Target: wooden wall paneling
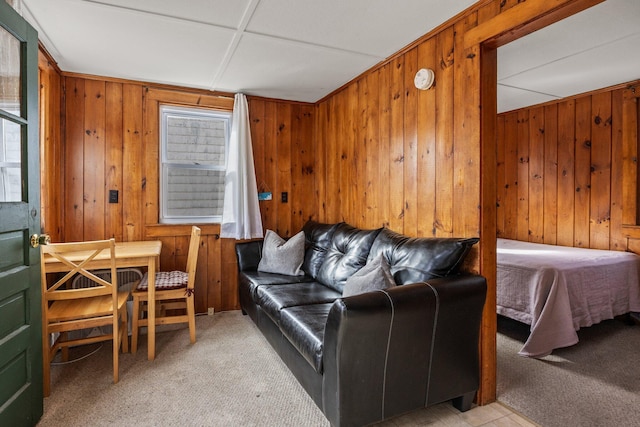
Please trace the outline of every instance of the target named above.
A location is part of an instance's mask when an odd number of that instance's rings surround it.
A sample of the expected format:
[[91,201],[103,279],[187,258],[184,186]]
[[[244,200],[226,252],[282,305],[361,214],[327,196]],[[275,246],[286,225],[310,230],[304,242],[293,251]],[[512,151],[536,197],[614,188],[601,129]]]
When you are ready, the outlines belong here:
[[575,216],[574,229],[574,246],[579,247],[589,247],[590,243],[589,223],[590,221],[590,200],[591,192],[590,188],[591,170],[591,97],[587,96],[576,99],[575,108],[575,198],[574,214]]
[[523,241],[529,241],[529,116],[528,111],[519,110],[517,117],[517,158],[518,162],[517,195],[517,239]]
[[315,192],[318,202],[317,211],[317,220],[320,222],[327,222],[326,200],[328,199],[327,194],[327,174],[326,170],[327,158],[326,142],[327,138],[327,111],[328,101],[317,103],[313,111],[314,117],[314,129],[312,142],[313,146],[312,150],[314,154]]
[[544,222],[544,243],[551,244],[556,244],[557,238],[557,226],[558,204],[557,196],[558,190],[558,109],[556,104],[545,106],[544,121]]
[[64,182],[64,219],[65,227],[64,240],[68,242],[84,240],[84,204],[83,200],[84,188],[84,137],[85,83],[84,79],[65,78],[65,115],[67,119],[65,129],[65,159]]
[[379,226],[389,227],[390,209],[390,163],[388,154],[391,150],[391,64],[386,64],[377,71],[378,75],[378,84],[379,114],[378,121],[379,149],[380,155],[378,156],[377,173],[379,177],[378,182],[377,194],[378,200],[378,218],[380,222]]
[[611,195],[610,214],[610,249],[615,250],[625,250],[627,247],[627,240],[624,235],[622,227],[623,223],[623,188],[624,184],[623,165],[622,143],[623,123],[622,119],[623,89],[617,89],[612,94],[612,110],[611,139],[611,187],[610,191]]
[[339,157],[337,174],[338,190],[332,194],[338,194],[343,201],[339,205],[339,212],[337,217],[355,226],[363,225],[364,213],[362,207],[365,203],[364,196],[364,188],[366,181],[365,171],[366,153],[366,147],[360,142],[362,133],[359,125],[361,102],[366,105],[366,100],[360,100],[359,94],[361,81],[345,89],[336,101],[337,108],[334,117],[336,123],[334,130],[338,132],[334,136],[336,143],[336,151],[335,155]]
[[42,232],[50,235],[52,241],[57,242],[63,241],[64,219],[63,199],[64,190],[63,186],[64,160],[63,146],[61,142],[62,116],[61,106],[62,102],[62,80],[58,71],[49,61],[45,55],[39,50],[39,60],[40,102],[39,107],[41,151],[41,226]]
[[437,165],[436,156],[436,93],[438,89],[439,69],[436,57],[436,40],[432,38],[419,45],[417,49],[418,58],[417,69],[426,68],[434,70],[435,76],[435,86],[428,90],[417,90],[417,209],[418,215],[416,235],[420,236],[431,237],[435,236],[435,211],[433,202],[436,196],[436,169]]
[[360,154],[365,149],[365,155],[360,164],[363,168],[362,188],[365,198],[365,204],[366,208],[363,212],[364,215],[362,224],[367,228],[373,229],[380,227],[384,220],[380,215],[379,206],[380,208],[379,190],[382,184],[379,173],[380,139],[379,119],[380,103],[378,87],[379,85],[379,73],[371,73],[362,81],[364,88],[362,98],[366,99],[366,106],[362,107],[363,122],[362,133],[359,139],[362,143]]
[[448,27],[436,35],[436,53],[439,66],[438,80],[436,90],[436,103],[437,107],[436,114],[436,156],[438,160],[436,167],[436,196],[434,201],[435,209],[435,218],[434,225],[436,237],[451,237],[453,233],[453,209],[454,139],[454,60],[454,27]]
[[544,190],[545,186],[544,182],[546,178],[544,172],[545,161],[544,156],[545,143],[544,136],[545,131],[544,126],[545,123],[543,106],[531,109],[529,116],[529,175],[528,179],[529,183],[529,207],[528,211],[529,219],[529,241],[539,243],[544,243]]
[[502,237],[510,239],[516,239],[518,227],[518,167],[519,163],[518,158],[518,117],[517,112],[505,114],[504,119],[505,157],[505,173],[504,196],[503,209],[505,218],[504,227],[504,233]]
[[638,211],[637,207],[638,199],[638,193],[640,189],[638,182],[639,175],[638,170],[638,143],[640,118],[638,116],[638,99],[637,86],[633,85],[624,90],[623,94],[622,117],[623,124],[622,133],[622,145],[623,187],[622,191],[623,201],[623,225],[638,225]]
[[[291,179],[292,179],[291,158],[292,151],[291,130],[292,113],[291,104],[287,103],[277,105],[277,121],[278,125],[276,134],[277,154],[274,165],[276,168],[276,179],[278,191],[275,203],[277,211],[276,221],[278,234],[284,237],[290,237],[292,233],[291,223],[292,217],[291,203],[295,196],[292,192]],[[288,194],[288,203],[282,202],[281,195],[284,191]]]
[[317,204],[317,198],[315,194],[315,179],[313,146],[311,142],[313,135],[313,113],[310,107],[297,104],[293,106],[292,148],[292,187],[295,197],[292,204],[292,225],[293,233],[297,233],[310,218],[316,218]]
[[404,217],[403,233],[412,236],[417,235],[418,223],[418,189],[417,182],[418,176],[417,167],[418,163],[417,136],[417,93],[418,91],[413,83],[415,74],[419,68],[417,61],[418,57],[417,52],[417,47],[405,53],[405,62],[404,73],[405,85],[404,132]]
[[591,114],[591,145],[590,208],[590,247],[598,249],[610,249],[611,174],[611,157],[612,127],[611,92],[605,92],[592,95]]
[[326,192],[324,201],[325,207],[325,222],[336,222],[342,220],[340,205],[340,170],[339,153],[337,133],[337,121],[338,113],[336,110],[336,101],[334,97],[327,102],[326,115],[326,124],[327,128],[324,140],[326,153],[325,154],[325,180]]
[[[204,308],[214,307],[215,310],[223,310],[222,289],[223,276],[222,265],[222,241],[227,239],[219,239],[219,235],[211,234],[206,236],[206,252],[203,254],[199,254],[198,266],[202,265],[203,261],[207,264],[207,274],[204,278],[205,283],[197,283],[206,290],[206,304],[198,305],[197,312]],[[234,283],[227,277],[226,283]],[[203,255],[207,257],[203,260],[201,258]],[[200,300],[196,294],[196,301]],[[202,273],[199,278],[203,277]]]
[[399,56],[391,62],[391,134],[390,138],[391,148],[389,155],[390,191],[390,207],[389,228],[394,231],[402,233],[404,229],[404,146],[404,89],[404,57]]
[[[127,170],[123,175],[123,240],[128,241],[141,240],[143,236],[143,214],[144,210],[143,193],[143,188],[145,184],[145,179],[143,170],[145,157],[142,143],[143,127],[143,91],[141,85],[133,84],[123,84],[123,171]],[[158,161],[156,156],[155,161]]]
[[105,81],[87,80],[85,84],[85,101],[84,122],[85,126],[84,145],[84,191],[83,195],[84,205],[84,225],[83,239],[88,240],[104,239],[105,235],[105,157],[106,153],[105,138]]
[[[160,121],[159,102],[162,98],[158,97],[159,93],[151,90],[147,87],[142,87],[142,94],[143,121],[142,126],[142,138],[144,157],[143,165],[144,169],[144,183],[150,183],[150,185],[145,185],[143,189],[144,197],[144,223],[148,225],[151,224],[158,224],[160,215],[160,203],[159,199],[160,185],[159,167],[160,151]],[[126,140],[125,136],[125,131],[123,128],[123,145]],[[128,225],[124,223],[122,228],[127,229]],[[125,220],[124,211],[123,213],[123,221]],[[130,181],[129,186],[134,184]],[[125,182],[123,178],[123,189]],[[123,168],[125,164],[123,161]]]
[[[123,241],[123,223],[122,219],[123,211],[122,207],[123,183],[123,109],[122,84],[113,82],[106,82],[105,89],[105,144],[106,148],[105,165],[105,238],[114,238],[118,241]],[[118,190],[118,203],[108,203],[109,190]]]
[[237,261],[235,253],[235,241],[231,239],[221,239],[221,267],[223,274],[223,285],[220,293],[222,302],[221,306],[221,310],[236,310],[240,308],[238,292]]
[[[453,165],[454,169],[453,184],[453,193],[452,230],[454,236],[480,236],[480,201],[481,191],[480,182],[481,176],[480,161],[481,157],[480,98],[481,79],[480,64],[480,46],[464,46],[464,35],[468,29],[477,27],[477,12],[472,12],[454,25],[454,109],[453,126],[454,136]],[[475,271],[480,271],[477,257],[479,248],[473,247],[467,266]],[[495,180],[495,163],[485,169]],[[496,221],[494,215],[491,222]]]
[[505,119],[504,115],[499,115],[496,120],[496,192],[496,205],[497,209],[496,218],[496,231],[497,237],[505,237],[505,223],[506,187],[507,185],[505,167],[506,155],[505,157],[506,147],[505,124]]
[[575,100],[567,100],[558,104],[558,205],[557,228],[557,244],[565,246],[574,246],[574,206],[575,190],[574,171],[575,149]]

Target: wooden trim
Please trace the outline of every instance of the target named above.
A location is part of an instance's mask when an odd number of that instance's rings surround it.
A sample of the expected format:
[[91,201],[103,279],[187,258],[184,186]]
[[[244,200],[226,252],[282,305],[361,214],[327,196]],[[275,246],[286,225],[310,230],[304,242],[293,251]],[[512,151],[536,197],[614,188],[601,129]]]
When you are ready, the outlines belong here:
[[464,46],[468,47],[489,41],[496,47],[501,46],[588,8],[600,3],[605,0],[541,0],[537,1],[525,1],[503,12],[482,24],[468,31],[464,38]]
[[481,385],[478,392],[477,401],[479,405],[485,405],[496,400],[497,349],[496,348],[497,318],[495,313],[497,301],[497,275],[496,260],[497,208],[496,204],[497,196],[497,149],[496,145],[497,117],[497,49],[484,46],[481,51],[481,71],[480,96],[482,108],[481,113],[481,137],[480,212],[480,271],[487,281],[487,293],[482,320],[480,348],[481,358]]

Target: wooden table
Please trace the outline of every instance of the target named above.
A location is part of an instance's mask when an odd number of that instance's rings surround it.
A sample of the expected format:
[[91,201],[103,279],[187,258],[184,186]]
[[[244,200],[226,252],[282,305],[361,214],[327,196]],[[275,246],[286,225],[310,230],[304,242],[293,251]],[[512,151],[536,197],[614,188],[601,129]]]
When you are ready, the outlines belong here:
[[[155,282],[155,273],[157,268],[159,268],[159,261],[162,245],[162,241],[132,241],[130,242],[120,242],[115,245],[116,266],[119,268],[130,267],[147,267],[149,283],[148,290],[149,295],[148,308],[148,360],[154,360],[155,356],[155,286],[151,285]],[[99,269],[110,268],[108,253],[98,255],[86,265],[90,269]],[[69,268],[53,257],[47,256],[44,262],[51,266],[46,268],[48,272],[62,272],[69,271]],[[81,253],[78,253],[78,261],[87,257]],[[73,255],[67,258],[74,260]]]

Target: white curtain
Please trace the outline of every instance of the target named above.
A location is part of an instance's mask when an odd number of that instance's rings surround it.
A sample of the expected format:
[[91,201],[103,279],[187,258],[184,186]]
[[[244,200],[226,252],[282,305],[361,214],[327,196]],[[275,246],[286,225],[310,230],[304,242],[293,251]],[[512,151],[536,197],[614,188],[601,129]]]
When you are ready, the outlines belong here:
[[263,237],[263,231],[258,199],[250,131],[250,125],[247,100],[244,94],[236,94],[235,98],[230,139],[230,143],[225,181],[224,203],[221,230],[221,237],[226,238],[244,239],[259,238]]

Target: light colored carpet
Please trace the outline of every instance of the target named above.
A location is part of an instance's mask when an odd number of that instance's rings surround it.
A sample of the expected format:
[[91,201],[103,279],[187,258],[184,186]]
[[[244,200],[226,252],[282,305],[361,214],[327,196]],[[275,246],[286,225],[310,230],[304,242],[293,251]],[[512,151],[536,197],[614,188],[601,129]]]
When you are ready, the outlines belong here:
[[197,321],[197,344],[190,345],[187,330],[182,327],[157,334],[156,361],[147,361],[146,338],[143,334],[137,354],[120,354],[120,382],[112,384],[111,347],[108,343],[94,354],[74,363],[52,367],[52,393],[45,401],[44,415],[37,426],[112,426],[116,425],[155,426],[276,426],[328,426],[326,419],[252,323],[238,311],[217,313],[213,316],[198,316]]
[[[73,348],[71,358],[81,358],[73,363],[52,366],[52,393],[44,402],[44,413],[38,427],[111,426],[291,426],[326,427],[330,424],[250,319],[239,311],[197,317],[197,343],[190,346],[186,325],[165,326],[157,336],[156,361],[147,361],[146,335],[142,337],[137,354],[120,354],[120,382],[112,384],[111,343]],[[431,426],[435,427],[508,426],[532,426],[527,421],[498,403],[475,408],[463,413],[457,411],[448,401],[380,423],[377,427]]]
[[579,331],[579,344],[566,348],[554,350],[551,355],[541,359],[526,358],[516,355],[528,335],[528,326],[499,316],[498,328],[497,381],[497,399],[545,427],[599,426],[640,426],[640,326],[626,324],[617,320],[610,320]]

